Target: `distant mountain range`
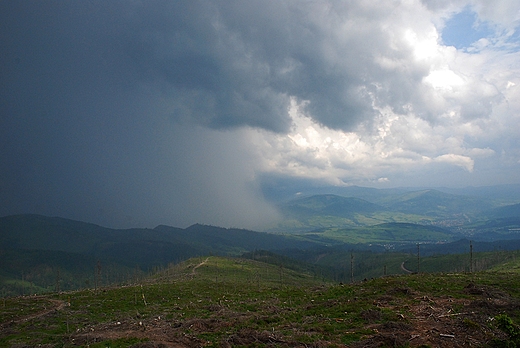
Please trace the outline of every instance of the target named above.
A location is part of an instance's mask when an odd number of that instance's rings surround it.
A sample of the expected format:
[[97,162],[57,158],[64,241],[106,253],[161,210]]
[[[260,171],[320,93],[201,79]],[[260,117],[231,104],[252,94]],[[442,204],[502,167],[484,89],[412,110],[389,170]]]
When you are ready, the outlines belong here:
[[[471,195],[462,195],[450,193],[435,189],[416,190],[402,189],[381,190],[370,188],[350,187],[335,190],[353,194],[347,197],[335,194],[317,194],[305,196],[299,194],[296,198],[278,203],[279,209],[283,216],[283,220],[276,225],[270,227],[268,231],[275,232],[301,233],[318,229],[331,228],[349,228],[375,225],[380,223],[395,222],[435,225],[451,229],[455,227],[460,228],[467,223],[501,217],[519,217],[520,190],[516,196],[510,192],[507,196],[501,186],[494,195],[491,189],[484,191],[477,190]],[[478,192],[484,192],[489,195],[479,195]]]
[[373,203],[377,203],[389,197],[396,197],[411,192],[417,192],[429,190],[434,190],[449,194],[463,196],[483,198],[489,200],[502,204],[509,204],[520,203],[520,184],[511,184],[490,186],[457,188],[439,187],[412,188],[406,187],[380,189],[368,187],[352,186],[316,186],[313,182],[288,180],[282,178],[270,177],[262,179],[265,183],[262,189],[264,196],[270,201],[277,203],[281,203],[290,201],[300,197],[307,197],[315,195],[330,194],[346,197],[353,197],[360,198]]
[[[318,244],[309,240],[300,240],[282,235],[271,234],[240,229],[230,229],[196,224],[185,229],[161,225],[153,229],[111,229],[92,224],[55,217],[48,217],[37,215],[17,215],[0,218],[0,289],[16,293],[23,293],[23,287],[35,288],[35,292],[53,289],[59,285],[61,289],[68,290],[96,284],[104,284],[123,281],[153,269],[193,257],[207,255],[237,255],[258,249],[275,251],[283,249],[296,248],[308,249]],[[19,284],[14,289],[12,284]]]
[[294,199],[279,203],[279,210],[284,218],[269,233],[196,224],[184,229],[161,225],[154,228],[114,229],[68,219],[35,215],[15,215],[0,218],[0,290],[19,294],[29,285],[37,291],[58,287],[62,289],[74,289],[90,284],[112,283],[127,280],[144,272],[192,257],[207,255],[239,255],[257,250],[266,250],[285,255],[302,255],[302,259],[315,260],[330,252],[341,253],[347,250],[369,250],[373,252],[396,251],[400,250],[410,252],[417,243],[424,244],[423,251],[429,253],[465,252],[471,239],[479,250],[488,250],[520,248],[520,198],[516,202],[512,194],[505,200],[503,193],[486,197],[475,195],[460,195],[431,189],[414,191],[401,189],[387,190],[358,188],[348,189],[358,197],[332,194],[299,195]]
[[302,241],[298,241],[282,235],[271,234],[240,229],[232,229],[196,224],[185,229],[161,225],[153,229],[136,228],[132,229],[111,229],[92,224],[55,217],[48,217],[37,215],[17,215],[0,218],[0,246],[2,250],[11,249],[59,251],[93,256],[97,258],[125,260],[130,264],[143,257],[142,252],[152,256],[144,266],[150,266],[159,263],[211,253],[218,254],[237,254],[257,248],[273,250],[294,247],[308,247],[313,243]]

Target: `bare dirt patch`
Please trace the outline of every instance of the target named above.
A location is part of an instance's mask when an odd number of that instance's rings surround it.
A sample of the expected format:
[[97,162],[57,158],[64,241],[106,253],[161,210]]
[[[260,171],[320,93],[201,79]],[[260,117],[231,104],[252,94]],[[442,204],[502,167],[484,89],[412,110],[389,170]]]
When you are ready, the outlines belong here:
[[[420,296],[412,297],[413,292],[406,289],[395,289],[395,293],[410,295],[400,299],[391,295],[382,296],[375,304],[374,308],[360,312],[360,316],[367,323],[365,328],[373,330],[373,334],[365,335],[362,340],[348,345],[350,347],[398,347],[402,346],[417,347],[421,346],[442,347],[481,347],[492,338],[502,337],[504,334],[491,328],[490,321],[492,315],[496,315],[505,306],[517,305],[515,300],[503,293],[499,294],[490,289],[478,292],[469,285],[466,291],[470,291],[477,299]],[[219,345],[223,347],[263,345],[285,347],[326,347],[330,342],[317,340],[311,344],[302,342],[274,330],[234,329],[238,321],[255,317],[255,313],[237,313],[225,310],[221,307],[215,307],[213,317],[203,319],[165,320],[157,318],[144,321],[131,321],[97,325],[85,328],[83,332],[79,332],[71,336],[72,342],[81,345],[108,340],[132,337],[148,341],[132,346],[145,348],[150,347],[201,347],[211,343],[199,337],[217,333],[221,336]],[[380,323],[383,311],[389,310],[398,313],[397,320]],[[306,334],[298,328],[299,335]],[[338,347],[343,345],[334,342]],[[487,297],[493,294],[495,298]]]
[[407,305],[403,308],[392,307],[401,313],[399,322],[391,322],[379,325],[371,325],[376,334],[352,345],[352,347],[398,347],[403,346],[418,347],[422,346],[441,347],[481,347],[492,338],[506,338],[502,332],[492,328],[490,324],[494,315],[501,312],[502,308],[514,306],[515,301],[501,293],[500,301],[487,297],[492,289],[488,287],[488,291],[478,291],[482,298],[477,300],[459,299],[448,297],[418,297],[413,305]]

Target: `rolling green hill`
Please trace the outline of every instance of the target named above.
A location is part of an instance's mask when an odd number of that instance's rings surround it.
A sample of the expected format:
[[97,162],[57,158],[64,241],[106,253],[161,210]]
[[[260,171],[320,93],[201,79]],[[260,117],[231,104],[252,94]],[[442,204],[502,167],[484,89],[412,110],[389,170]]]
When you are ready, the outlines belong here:
[[[466,252],[469,244],[467,240],[460,243],[455,242],[462,235],[434,226],[400,222],[382,223],[352,228],[334,227],[325,227],[318,230],[282,235],[238,229],[231,229],[197,224],[184,229],[161,225],[153,229],[131,229],[119,230],[71,220],[33,215],[0,217],[0,288],[4,296],[9,295],[89,288],[111,284],[120,284],[134,281],[150,271],[197,256],[206,255],[239,255],[260,250],[273,252],[281,256],[286,256],[310,263],[305,268],[330,279],[346,279],[345,265],[318,262],[321,254],[323,260],[335,260],[331,255],[337,252],[343,256],[352,251],[361,252],[368,251],[374,254],[392,251],[414,253],[415,244],[421,243],[424,255]],[[343,209],[373,212],[374,216],[383,216],[376,206],[354,199],[345,199],[335,196],[319,196],[300,200],[296,208],[338,215],[344,214]],[[494,220],[486,223],[479,222],[473,229],[488,229],[496,234],[497,228],[506,228],[511,239],[516,235],[508,229],[515,228],[517,221],[504,221]],[[474,242],[475,250],[483,251],[499,249],[506,250],[517,247],[519,241],[509,240],[505,246],[493,243]],[[356,271],[356,277],[382,274],[382,265],[374,265],[377,269],[362,267]],[[388,273],[397,268],[389,265]],[[498,237],[504,239],[505,232]],[[324,216],[316,215],[318,220]]]
[[375,213],[384,210],[382,207],[359,198],[348,197],[344,197],[328,194],[330,195],[316,195],[308,197],[302,197],[280,205],[280,211],[284,218],[282,222],[270,229],[270,231],[277,232],[290,232],[294,233],[322,228],[340,226],[358,226],[360,219],[364,221]]
[[483,241],[493,241],[503,239],[505,240],[510,239],[518,239],[520,236],[520,217],[508,217],[506,218],[499,218],[487,220],[483,220],[464,225],[461,229],[462,232],[470,235],[472,239]]
[[419,274],[382,277],[350,284],[332,284],[310,275],[257,261],[213,256],[194,258],[159,272],[133,285],[38,296],[6,298],[0,307],[0,346],[121,347],[196,346],[219,347],[268,347],[273,346],[296,347],[308,346],[321,347],[459,347],[471,342],[474,347],[509,347],[518,345],[520,290],[519,277],[515,271],[499,272]]
[[[520,185],[500,185],[480,187],[448,188],[449,187],[427,188],[408,188],[404,187],[400,188],[378,189],[369,187],[351,186],[307,186],[301,182],[294,186],[287,182],[278,182],[270,180],[269,183],[270,189],[265,188],[264,194],[266,198],[274,202],[288,202],[302,196],[308,197],[313,195],[332,194],[345,197],[354,197],[362,199],[375,204],[383,205],[383,203],[393,200],[408,193],[424,191],[432,189],[458,197],[462,197],[477,198],[482,201],[491,203],[492,206],[496,207],[504,205],[520,203]],[[271,187],[276,187],[275,191]]]
[[352,227],[373,225],[385,222],[405,222],[418,223],[428,218],[424,216],[392,211],[380,205],[372,203],[362,199],[353,197],[345,197],[329,194],[298,198],[280,205],[280,210],[284,218],[282,222],[270,229],[270,231],[277,232],[285,232],[296,233],[334,227]]
[[437,190],[429,189],[427,190],[415,191],[395,196],[389,196],[379,203],[389,209],[405,213],[429,216],[434,217],[445,217],[457,214],[474,214],[489,209],[493,206],[491,202],[482,198],[456,195],[445,193]]
[[132,229],[118,230],[66,219],[33,215],[19,215],[0,218],[0,286],[3,295],[33,292],[51,291],[57,288],[68,290],[94,286],[98,284],[120,283],[131,280],[153,269],[182,261],[194,256],[211,254],[236,255],[257,249],[276,250],[287,248],[308,248],[318,244],[310,240],[303,240],[284,236],[238,229],[230,229],[201,225],[195,225],[182,229],[166,226],[159,226],[153,229]]
[[488,216],[494,218],[498,218],[515,217],[520,218],[520,204],[515,204],[511,205],[508,205],[497,208],[496,208],[490,212],[489,212]]
[[[329,228],[348,228],[374,225],[391,222],[422,224],[437,224],[445,226],[457,226],[486,217],[483,213],[489,211],[499,203],[484,197],[457,195],[431,189],[414,191],[406,190],[381,190],[362,188],[343,189],[347,192],[371,199],[370,201],[357,197],[347,197],[330,194],[324,194],[301,197],[280,204],[280,210],[284,220],[268,230],[274,232],[282,232],[298,233]],[[511,206],[513,210],[518,208]]]
[[356,213],[361,213],[368,214],[384,210],[384,208],[375,204],[369,202],[362,199],[351,197],[345,197],[330,194],[326,195],[316,195],[309,197],[305,197],[294,200],[282,206],[282,211],[288,215],[299,216],[312,216],[319,215],[343,217],[347,218],[352,216]]
[[110,229],[95,225],[61,218],[35,215],[19,215],[0,218],[0,249],[50,250],[60,251],[110,258],[112,254],[118,259],[126,257],[132,260],[147,256],[139,254],[140,250],[148,254],[154,254],[158,260],[175,258],[173,254],[178,253],[180,259],[200,254],[215,253],[238,254],[255,248],[270,249],[281,249],[289,247],[309,247],[315,243],[302,241],[285,236],[240,229],[225,228],[196,224],[184,229],[161,225],[153,229],[126,229],[122,230]]

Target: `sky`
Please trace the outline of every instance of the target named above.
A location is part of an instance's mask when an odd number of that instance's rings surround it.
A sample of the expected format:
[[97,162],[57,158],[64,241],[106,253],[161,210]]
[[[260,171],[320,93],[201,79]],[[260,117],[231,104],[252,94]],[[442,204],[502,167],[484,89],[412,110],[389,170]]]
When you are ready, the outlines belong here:
[[463,187],[520,183],[520,3],[516,0],[386,0],[280,0],[272,1],[198,0],[24,1],[0,1],[0,216],[29,213],[77,219],[115,228],[152,227],[161,224],[184,227],[197,223],[259,229],[280,217],[276,209],[263,193],[288,183],[325,186],[410,187]]

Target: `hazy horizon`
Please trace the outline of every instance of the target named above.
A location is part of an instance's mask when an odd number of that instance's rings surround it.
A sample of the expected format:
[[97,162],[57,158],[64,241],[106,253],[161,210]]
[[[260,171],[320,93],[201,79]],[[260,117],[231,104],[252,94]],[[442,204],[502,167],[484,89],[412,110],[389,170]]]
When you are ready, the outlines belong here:
[[0,67],[0,216],[29,213],[86,221],[109,227],[151,227],[161,224],[180,227],[196,223],[257,229],[279,216],[266,194],[294,187],[358,186],[380,188],[405,187],[469,187],[520,184],[520,3],[512,0],[402,1],[270,1],[248,2],[195,0],[134,2],[116,1],[5,1],[0,4],[1,42]]

